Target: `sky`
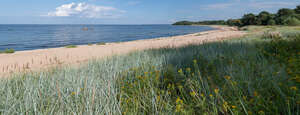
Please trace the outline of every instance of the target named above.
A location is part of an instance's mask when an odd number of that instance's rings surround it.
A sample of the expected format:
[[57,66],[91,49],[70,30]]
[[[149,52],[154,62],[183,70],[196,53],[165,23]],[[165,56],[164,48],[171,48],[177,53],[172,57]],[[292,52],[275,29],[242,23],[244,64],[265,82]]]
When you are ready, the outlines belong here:
[[236,18],[240,18],[244,13],[258,13],[261,11],[268,11],[274,13],[281,8],[294,8],[298,5],[300,5],[300,0],[1,0],[0,5],[0,24],[170,24],[177,21],[186,20],[194,21],[213,20]]

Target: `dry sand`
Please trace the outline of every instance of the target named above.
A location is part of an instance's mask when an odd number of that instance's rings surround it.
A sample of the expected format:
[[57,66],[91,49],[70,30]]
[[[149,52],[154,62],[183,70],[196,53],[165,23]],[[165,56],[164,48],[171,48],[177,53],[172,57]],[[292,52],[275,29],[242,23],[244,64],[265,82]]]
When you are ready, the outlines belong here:
[[110,56],[116,54],[121,54],[128,53],[133,51],[149,49],[157,48],[170,47],[179,47],[191,44],[201,44],[205,42],[219,41],[221,40],[230,39],[243,36],[246,32],[238,31],[234,28],[222,26],[212,26],[219,29],[215,30],[186,35],[171,37],[143,40],[139,40],[126,42],[116,43],[108,43],[105,45],[91,45],[93,46],[83,45],[79,46],[76,48],[60,48],[42,49],[27,51],[19,51],[15,53],[11,54],[0,54],[0,75],[4,76],[11,73],[28,71],[39,70],[59,65],[76,64],[86,62],[91,59],[95,59]]

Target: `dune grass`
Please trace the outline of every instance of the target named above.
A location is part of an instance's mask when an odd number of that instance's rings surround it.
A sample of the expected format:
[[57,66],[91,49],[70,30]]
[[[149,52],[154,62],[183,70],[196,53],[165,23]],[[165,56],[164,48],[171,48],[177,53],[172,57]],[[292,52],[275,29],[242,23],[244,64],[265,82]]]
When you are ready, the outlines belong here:
[[104,42],[100,42],[95,45],[106,45],[106,43]]
[[[55,68],[50,71],[27,74],[16,74],[8,79],[2,78],[0,84],[0,114],[129,114],[215,114],[245,114],[252,115],[259,114],[263,115],[272,114],[284,114],[291,115],[300,114],[300,97],[299,93],[300,83],[299,73],[300,63],[299,34],[296,32],[291,33],[287,28],[276,27],[276,31],[280,32],[283,36],[278,39],[262,39],[260,34],[254,34],[238,39],[221,42],[208,43],[201,45],[195,45],[178,48],[165,48],[154,50],[141,51],[100,60],[92,60],[87,64],[79,68],[68,67],[60,68]],[[261,27],[263,35],[266,28]]]
[[75,45],[69,45],[65,46],[65,48],[77,48],[77,46]]
[[11,48],[12,49],[6,49],[2,51],[0,49],[0,54],[3,53],[10,54],[15,52],[15,50]]

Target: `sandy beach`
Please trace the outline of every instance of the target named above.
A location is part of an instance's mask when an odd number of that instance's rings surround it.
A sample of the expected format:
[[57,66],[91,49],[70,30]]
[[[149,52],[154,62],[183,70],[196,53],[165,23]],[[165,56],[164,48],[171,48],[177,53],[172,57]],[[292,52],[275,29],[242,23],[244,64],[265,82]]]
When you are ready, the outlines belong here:
[[208,31],[192,34],[179,36],[159,38],[154,39],[142,40],[131,41],[127,42],[115,43],[106,43],[106,45],[81,45],[74,48],[67,48],[63,47],[59,48],[44,49],[25,51],[19,51],[12,54],[0,54],[0,70],[1,76],[18,72],[27,72],[39,70],[51,67],[60,65],[79,64],[87,61],[91,59],[96,59],[114,55],[117,54],[123,54],[128,53],[133,51],[159,48],[168,47],[181,47],[186,45],[195,44],[201,44],[207,42],[219,41],[233,38],[240,37],[246,34],[245,32],[239,31],[234,28],[222,26],[211,26],[218,29],[216,30]]

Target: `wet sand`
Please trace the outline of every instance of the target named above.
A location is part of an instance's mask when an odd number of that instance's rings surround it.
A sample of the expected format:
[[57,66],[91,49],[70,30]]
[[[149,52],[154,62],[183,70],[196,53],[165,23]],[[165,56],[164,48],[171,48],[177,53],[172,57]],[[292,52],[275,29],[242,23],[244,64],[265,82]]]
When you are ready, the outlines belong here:
[[42,49],[26,51],[19,51],[12,54],[0,54],[0,76],[6,76],[10,74],[22,72],[36,71],[56,66],[74,64],[74,65],[86,62],[91,59],[96,59],[114,55],[117,54],[123,54],[128,53],[133,51],[151,49],[161,48],[168,47],[180,47],[193,44],[201,44],[207,42],[220,41],[233,38],[240,37],[246,34],[245,32],[239,31],[235,28],[222,26],[213,26],[211,27],[218,28],[218,30],[207,31],[198,33],[179,36],[159,38],[154,39],[140,40],[126,42],[114,43],[107,43],[104,45],[91,45],[93,46],[85,45],[81,45],[74,48],[66,48],[64,47],[58,48]]

